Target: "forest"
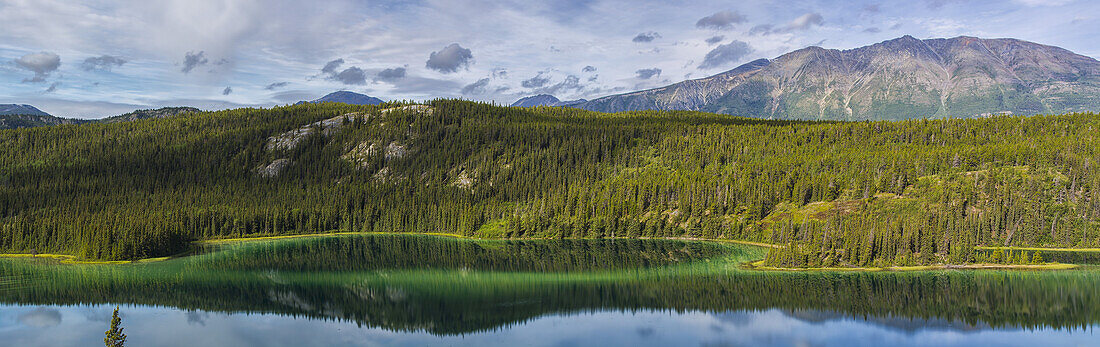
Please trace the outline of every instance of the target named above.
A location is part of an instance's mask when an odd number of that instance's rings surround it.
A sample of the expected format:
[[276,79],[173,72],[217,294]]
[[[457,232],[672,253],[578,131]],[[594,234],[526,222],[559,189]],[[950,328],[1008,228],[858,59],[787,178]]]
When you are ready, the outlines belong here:
[[982,246],[1100,247],[1100,171],[1093,167],[1100,151],[1100,115],[1087,113],[1047,116],[860,122],[814,122],[765,120],[687,111],[643,111],[608,114],[561,107],[516,108],[458,100],[433,100],[420,107],[404,101],[366,107],[331,103],[196,113],[170,118],[3,130],[0,136],[0,253],[65,253],[91,259],[139,259],[187,252],[195,241],[234,237],[343,232],[435,232],[485,238],[613,238],[674,237],[742,240],[782,245],[767,254],[767,264],[786,267],[903,265],[1034,261],[1033,257],[979,250]]

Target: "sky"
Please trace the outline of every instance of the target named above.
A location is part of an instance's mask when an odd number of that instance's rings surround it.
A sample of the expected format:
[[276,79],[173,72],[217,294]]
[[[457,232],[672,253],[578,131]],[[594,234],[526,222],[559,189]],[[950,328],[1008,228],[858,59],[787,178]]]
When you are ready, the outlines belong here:
[[970,36],[986,38],[1011,37],[1060,47],[1094,58],[1100,57],[1100,0],[1008,0],[1004,1],[930,0],[894,1],[620,1],[616,0],[498,1],[426,0],[414,1],[170,0],[136,1],[0,0],[0,103],[31,104],[53,115],[77,118],[98,118],[141,109],[169,106],[192,106],[207,110],[243,107],[269,107],[315,99],[333,91],[346,90],[390,100],[424,100],[446,97],[510,104],[521,97],[545,93],[567,100],[596,97],[644,89],[717,74],[758,58],[771,58],[811,45],[837,49],[851,49],[907,35],[923,38]]

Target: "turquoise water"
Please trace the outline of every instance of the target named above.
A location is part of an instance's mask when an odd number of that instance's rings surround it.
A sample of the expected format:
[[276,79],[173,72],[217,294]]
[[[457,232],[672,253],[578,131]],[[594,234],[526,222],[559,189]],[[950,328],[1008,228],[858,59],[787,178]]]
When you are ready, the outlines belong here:
[[234,345],[783,345],[1030,345],[1098,345],[1094,329],[1100,318],[1100,273],[1092,268],[1062,271],[943,271],[895,273],[793,273],[746,271],[739,264],[762,257],[764,251],[755,247],[703,242],[654,240],[473,241],[423,236],[382,235],[326,237],[248,243],[211,248],[203,254],[156,263],[117,265],[69,265],[19,259],[0,260],[0,334],[9,345],[96,345],[101,342],[112,309],[118,305],[131,346]]

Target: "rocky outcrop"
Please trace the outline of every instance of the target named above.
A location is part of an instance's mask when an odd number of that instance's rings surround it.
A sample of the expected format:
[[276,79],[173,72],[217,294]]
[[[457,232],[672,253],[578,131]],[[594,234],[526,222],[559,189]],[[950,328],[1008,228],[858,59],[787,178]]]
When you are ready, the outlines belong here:
[[257,167],[254,171],[258,176],[270,178],[271,177],[275,177],[282,173],[292,162],[288,159],[276,159],[269,164],[265,166]]

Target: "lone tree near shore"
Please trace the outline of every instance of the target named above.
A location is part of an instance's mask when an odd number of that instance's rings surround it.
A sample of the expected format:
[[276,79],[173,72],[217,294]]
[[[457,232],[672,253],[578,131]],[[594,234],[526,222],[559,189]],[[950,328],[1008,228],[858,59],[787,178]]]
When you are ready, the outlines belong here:
[[106,337],[104,339],[105,346],[110,347],[123,347],[127,336],[123,333],[123,329],[121,326],[121,319],[119,316],[119,308],[116,306],[112,316],[110,327],[105,333]]

